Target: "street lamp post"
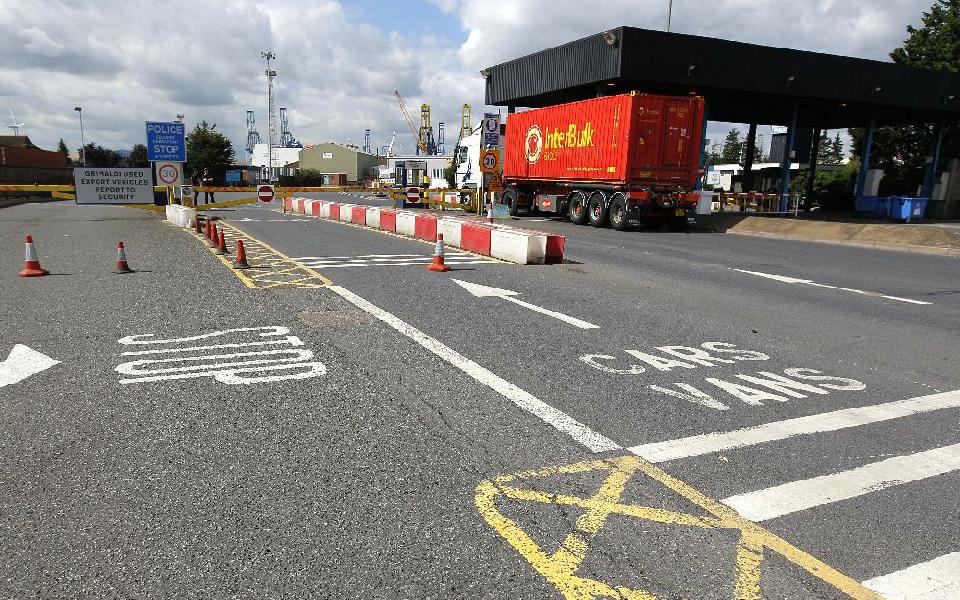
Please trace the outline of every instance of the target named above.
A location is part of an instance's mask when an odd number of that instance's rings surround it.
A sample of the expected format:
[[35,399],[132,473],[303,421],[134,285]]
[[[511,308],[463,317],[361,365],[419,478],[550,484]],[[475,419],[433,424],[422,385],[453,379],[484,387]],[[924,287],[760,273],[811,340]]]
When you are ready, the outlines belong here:
[[84,168],[86,166],[85,155],[85,143],[83,127],[82,116],[82,108],[79,106],[75,106],[74,110],[78,112],[79,119],[80,123],[81,135],[81,163]]

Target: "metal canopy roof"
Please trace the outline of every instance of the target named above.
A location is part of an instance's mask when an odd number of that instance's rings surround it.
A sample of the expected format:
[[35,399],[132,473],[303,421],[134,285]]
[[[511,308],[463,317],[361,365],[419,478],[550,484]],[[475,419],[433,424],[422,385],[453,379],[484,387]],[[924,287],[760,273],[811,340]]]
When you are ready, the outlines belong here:
[[960,74],[917,69],[892,63],[628,27],[621,27],[485,69],[487,105],[537,107],[632,91],[672,94],[700,94],[706,96],[709,120],[730,122],[789,125],[795,100],[799,105],[799,127],[839,128],[864,126],[874,113],[878,124],[900,124],[960,120]]

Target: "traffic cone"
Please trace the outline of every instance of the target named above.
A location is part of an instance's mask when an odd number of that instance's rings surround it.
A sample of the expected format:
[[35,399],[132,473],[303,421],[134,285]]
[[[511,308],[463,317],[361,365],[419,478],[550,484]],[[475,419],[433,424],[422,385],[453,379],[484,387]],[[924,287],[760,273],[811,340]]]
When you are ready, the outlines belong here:
[[445,265],[444,258],[444,251],[443,234],[438,232],[434,253],[433,262],[427,265],[427,270],[434,272],[447,272],[451,270],[449,266]]
[[209,240],[211,235],[211,221],[209,218],[205,218],[205,222],[204,237]]
[[236,246],[236,258],[234,264],[235,267],[239,269],[245,269],[250,268],[246,258],[244,244],[242,239],[238,239]]
[[221,228],[218,233],[218,237],[217,248],[216,253],[220,255],[225,255],[229,254],[226,246],[224,234]]
[[25,260],[24,269],[18,272],[18,275],[22,277],[29,277],[44,276],[50,273],[41,267],[34,244],[33,240],[31,235],[26,235],[25,240]]
[[196,215],[195,216],[195,232],[199,234],[202,233],[202,229],[200,223],[200,215],[198,214]]
[[217,227],[216,223],[211,224],[210,240],[210,244],[216,247],[218,238],[217,233]]
[[120,240],[117,244],[117,257],[115,267],[115,273],[122,274],[135,272],[129,267],[126,257],[124,243]]
[[492,203],[487,203],[487,222],[489,223],[493,223],[493,212]]

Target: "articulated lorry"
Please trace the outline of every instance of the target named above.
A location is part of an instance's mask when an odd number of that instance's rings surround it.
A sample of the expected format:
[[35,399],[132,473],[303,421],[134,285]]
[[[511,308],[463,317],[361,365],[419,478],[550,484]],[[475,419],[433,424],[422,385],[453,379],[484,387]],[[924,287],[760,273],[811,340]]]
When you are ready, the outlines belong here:
[[704,122],[704,99],[698,96],[671,96],[631,93],[569,103],[511,114],[507,120],[503,177],[505,187],[503,200],[513,214],[533,210],[567,215],[573,223],[625,229],[630,222],[661,222],[682,230],[694,214],[699,195],[694,190],[700,171],[700,159]]

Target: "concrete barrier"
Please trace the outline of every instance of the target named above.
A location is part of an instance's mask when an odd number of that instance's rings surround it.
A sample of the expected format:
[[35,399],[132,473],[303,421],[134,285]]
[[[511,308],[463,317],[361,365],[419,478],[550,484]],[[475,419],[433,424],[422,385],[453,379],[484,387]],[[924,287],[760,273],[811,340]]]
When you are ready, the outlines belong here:
[[293,206],[311,216],[374,228],[432,242],[436,239],[438,233],[442,233],[447,245],[475,253],[518,264],[542,264],[563,261],[565,240],[564,236],[541,231],[523,229],[501,224],[490,224],[473,219],[419,212],[298,198],[293,201]]
[[416,237],[416,213],[404,211],[398,211],[396,217],[396,233],[409,236],[410,237]]
[[339,220],[343,222],[348,222],[348,223],[352,221],[352,208],[356,205],[352,204],[347,204],[341,203],[339,211]]
[[301,198],[297,200],[296,212],[299,214],[305,214],[305,205],[306,199]]
[[544,264],[546,255],[547,236],[524,231],[499,228],[491,230],[490,241],[490,256],[518,264]]
[[366,216],[367,206],[357,205],[352,207],[352,223],[365,226],[366,224]]
[[489,256],[491,247],[491,234],[494,228],[490,226],[482,223],[465,221],[461,223],[461,248],[468,251]]
[[366,219],[366,226],[371,228],[380,229],[380,215],[381,209],[377,207],[367,207],[365,215]]
[[192,208],[180,205],[167,204],[165,208],[166,216],[167,221],[179,227],[186,228],[190,228],[194,227],[194,222],[196,218],[196,211]]
[[393,209],[380,209],[380,229],[384,231],[396,232],[397,211]]
[[437,218],[431,214],[417,214],[415,217],[415,237],[429,241],[435,241],[437,237]]
[[443,218],[438,221],[437,228],[437,232],[443,234],[445,245],[461,248],[461,233],[462,223],[459,219]]

